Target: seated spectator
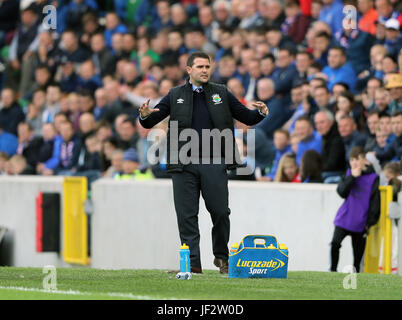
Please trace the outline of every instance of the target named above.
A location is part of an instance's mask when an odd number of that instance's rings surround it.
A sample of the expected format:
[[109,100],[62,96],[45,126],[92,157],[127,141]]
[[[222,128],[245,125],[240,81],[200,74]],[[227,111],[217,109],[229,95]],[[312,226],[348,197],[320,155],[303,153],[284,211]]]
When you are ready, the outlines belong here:
[[296,79],[294,79],[293,84],[299,83],[308,81],[307,80],[308,74],[308,70],[310,67],[313,61],[313,57],[310,52],[304,51],[298,51],[296,55],[295,63],[297,71],[298,71],[298,75]]
[[68,56],[64,56],[61,58],[60,65],[59,82],[61,91],[63,92],[70,93],[76,91],[78,83],[78,76],[76,72],[75,73],[74,63]]
[[322,152],[323,172],[322,176],[325,183],[336,182],[344,172],[346,168],[345,155],[345,147],[342,139],[338,131],[337,124],[334,116],[329,110],[322,110],[315,113],[314,121],[316,129],[322,137]]
[[396,111],[401,111],[402,109],[402,75],[400,74],[390,74],[386,76],[386,82],[385,87],[389,92],[390,96],[392,99],[391,103],[389,104],[388,111],[391,114]]
[[285,96],[290,93],[292,87],[293,81],[297,76],[298,73],[296,67],[293,62],[294,62],[294,53],[291,49],[287,48],[281,48],[278,53],[277,57],[276,62],[278,68],[273,74],[272,79],[275,84],[275,94]]
[[236,69],[236,62],[233,56],[231,55],[224,55],[219,61],[217,67],[214,71],[211,77],[211,81],[217,82],[218,83],[227,84],[228,80],[231,78],[235,77],[239,77],[239,75]]
[[128,30],[127,26],[120,22],[120,20],[118,16],[115,12],[108,12],[106,15],[106,28],[104,32],[105,40],[106,40],[106,44],[111,50],[112,46],[112,38],[114,34],[118,33],[123,34],[128,32]]
[[316,34],[313,41],[312,55],[313,55],[315,61],[321,65],[323,67],[327,66],[328,54],[331,44],[331,35],[324,31],[321,32]]
[[282,32],[287,35],[297,44],[301,43],[303,40],[310,24],[310,18],[302,13],[300,7],[299,2],[295,0],[291,0],[286,3],[285,8],[286,20],[282,23],[281,28]]
[[290,132],[291,134],[294,130],[294,126],[296,121],[299,117],[303,115],[308,114],[309,110],[306,109],[309,109],[308,103],[306,102],[306,98],[303,92],[303,85],[302,83],[298,83],[293,86],[293,87],[291,91],[291,108],[293,112],[292,117],[286,122],[282,128]]
[[360,12],[361,16],[358,22],[358,26],[361,31],[368,33],[374,36],[376,35],[376,22],[378,19],[378,14],[374,7],[374,1],[372,0],[359,0],[357,3],[359,14]]
[[34,92],[33,97],[31,103],[28,104],[28,108],[26,116],[25,121],[30,124],[34,131],[34,134],[38,136],[42,134],[43,118],[43,111],[46,99],[46,93],[43,89],[39,89]]
[[108,48],[107,48],[104,36],[102,33],[97,33],[92,36],[90,41],[91,45],[91,49],[93,53],[92,56],[92,60],[95,66],[95,74],[99,74],[103,77],[106,75],[112,75],[115,71],[115,67],[116,63],[115,58]]
[[102,81],[102,80],[99,74],[96,74],[94,64],[91,60],[87,60],[82,63],[80,67],[80,70],[77,82],[77,87],[76,89],[80,91],[86,90],[90,91],[92,95],[93,95],[96,90],[97,89],[103,86]]
[[[266,35],[267,42],[271,49],[271,53],[277,58],[278,54],[280,48],[288,48],[293,51],[296,51],[296,46],[290,38],[290,37],[283,35],[279,27],[272,27],[267,30]],[[276,1],[278,0],[273,0]]]
[[11,173],[13,175],[33,175],[35,174],[35,170],[30,166],[24,157],[25,156],[19,155],[13,155],[8,161],[10,165]]
[[261,128],[269,139],[273,139],[273,132],[277,129],[281,127],[291,117],[292,113],[288,106],[290,102],[285,98],[275,98],[275,87],[274,83],[271,79],[263,78],[258,81],[257,86],[257,95],[258,99],[264,102],[268,106],[269,104],[269,110],[270,114],[257,125],[258,128]]
[[273,75],[276,70],[275,57],[270,53],[267,54],[261,57],[260,62],[260,66],[261,72],[263,77],[268,78],[272,78]]
[[277,182],[292,182],[299,183],[301,182],[301,178],[300,178],[298,165],[297,165],[295,156],[294,154],[286,153],[282,157],[279,162],[274,181]]
[[9,156],[15,155],[17,150],[18,144],[18,140],[17,136],[7,132],[2,129],[1,122],[0,124],[0,152],[6,153]]
[[43,112],[42,116],[43,118],[42,119],[43,123],[52,122],[53,122],[54,118],[57,113],[61,111],[60,107],[61,91],[60,86],[56,83],[51,83],[48,87],[46,91],[46,101]]
[[86,136],[84,143],[85,143],[85,152],[83,157],[83,161],[78,161],[77,166],[77,171],[75,175],[79,176],[83,176],[87,177],[88,181],[88,187],[90,188],[91,184],[96,180],[101,177],[101,161],[99,153],[100,149],[98,141],[95,132]]
[[354,70],[356,75],[360,74],[362,71],[367,70],[370,66],[370,59],[367,54],[370,50],[375,41],[375,37],[368,33],[362,31],[358,29],[353,29],[346,24],[347,29],[344,27],[342,31],[336,34],[335,33],[335,37],[337,44],[345,49],[347,59],[348,63],[352,66]]
[[352,148],[356,146],[364,147],[366,142],[366,138],[364,135],[357,131],[357,126],[353,118],[347,115],[341,117],[338,122],[338,126],[339,132],[342,138],[345,148],[345,163],[349,157],[349,153]]
[[314,99],[316,104],[320,111],[321,110],[326,110],[330,111],[335,114],[335,112],[336,104],[331,102],[331,94],[327,86],[321,86],[323,85],[316,87],[314,90]]
[[79,158],[79,154],[81,149],[81,141],[78,135],[74,132],[73,125],[70,121],[64,121],[60,126],[60,134],[62,139],[60,144],[55,144],[55,147],[60,147],[59,154],[60,156],[58,165],[52,173],[59,175],[73,175],[76,171]]
[[299,140],[297,146],[296,161],[299,166],[304,153],[308,150],[312,149],[317,151],[318,153],[322,153],[322,139],[319,133],[314,130],[309,118],[309,117],[305,116],[301,116],[296,120],[295,127],[295,133]]
[[384,149],[380,150],[376,148],[375,154],[376,158],[382,163],[390,161],[400,161],[402,158],[402,111],[395,111],[392,115],[391,121],[392,125],[392,131],[395,137],[391,143]]
[[301,160],[300,167],[300,175],[302,183],[323,183],[322,176],[322,167],[323,167],[321,155],[317,151],[310,149],[305,152]]
[[123,172],[123,159],[124,151],[116,148],[111,152],[110,157],[111,164],[104,173],[103,177],[106,178],[114,178],[115,174],[116,175],[122,174],[120,173]]
[[17,154],[24,156],[29,166],[36,169],[37,164],[39,160],[38,158],[40,150],[43,144],[43,138],[39,136],[35,136],[32,128],[29,124],[25,122],[21,122],[18,126],[18,143]]
[[89,52],[82,47],[80,46],[79,41],[74,31],[70,30],[67,30],[62,33],[61,38],[61,42],[63,50],[62,51],[62,55],[67,57],[65,58],[75,63],[81,63],[86,60],[90,58],[90,56]]
[[388,93],[386,89],[382,87],[379,88],[375,90],[374,99],[374,110],[376,110],[379,112],[380,116],[387,114],[389,115],[388,104]]
[[342,22],[344,17],[343,14],[343,5],[341,2],[334,0],[323,0],[323,6],[321,11],[320,12],[319,16],[319,20],[324,22],[328,24],[330,27],[333,34],[342,30]]
[[395,138],[395,134],[393,133],[392,126],[392,120],[390,115],[388,114],[380,114],[379,127],[382,133],[386,135],[386,146],[388,147],[392,142]]
[[3,131],[10,133],[17,136],[17,127],[20,122],[24,121],[25,115],[21,107],[16,99],[15,93],[12,89],[8,88],[4,88],[1,92],[1,99],[2,107],[0,111],[0,126]]
[[14,90],[24,92],[31,79],[31,69],[26,67],[32,61],[28,58],[37,50],[38,44],[38,37],[43,28],[38,15],[36,4],[32,3],[20,10],[20,20],[14,34],[10,46],[9,44],[8,60],[9,62],[6,67],[6,79],[5,86],[10,87]]
[[6,163],[9,161],[10,157],[7,153],[0,151],[0,176],[5,175],[7,174],[6,169]]
[[400,23],[397,19],[391,18],[385,22],[385,26],[386,30],[385,35],[385,41],[384,45],[387,51],[387,53],[395,58],[397,58],[402,48],[402,37],[400,31]]
[[374,110],[369,112],[367,118],[368,134],[365,146],[364,148],[366,153],[374,151],[374,149],[376,145],[376,133],[379,126],[379,112]]
[[354,95],[348,91],[343,91],[339,96],[336,101],[336,112],[335,117],[337,121],[344,116],[349,116],[353,118],[356,124],[359,131],[363,131],[365,128],[365,121],[363,113],[362,106],[357,104],[355,101]]
[[134,119],[129,117],[122,121],[120,129],[118,135],[120,148],[124,150],[126,150],[130,148],[134,148],[135,150],[139,137],[139,135],[136,129],[136,124]]
[[152,173],[148,170],[140,170],[139,167],[140,166],[138,157],[135,149],[130,148],[125,151],[123,155],[122,167],[123,171],[114,175],[114,179],[119,180],[133,180],[140,181],[153,179]]
[[334,84],[340,82],[344,82],[348,84],[350,91],[354,92],[355,85],[356,81],[356,73],[347,61],[346,53],[343,47],[333,47],[329,50],[328,57],[328,65],[321,71],[328,77],[328,82],[327,82],[329,90],[332,91]]
[[57,155],[54,155],[54,150],[58,148],[54,148],[55,142],[58,138],[57,133],[55,127],[53,123],[45,123],[42,130],[43,132],[42,136],[43,138],[43,143],[40,148],[38,154],[38,162],[35,169],[38,174],[42,174],[46,168],[51,169],[50,163],[53,156],[57,157]]
[[277,172],[281,158],[287,153],[291,153],[292,151],[290,144],[290,140],[289,142],[290,136],[289,134],[286,130],[278,129],[274,132],[274,139],[273,141],[275,149],[275,157],[271,170],[265,174],[265,176],[260,180],[269,181],[273,181],[277,173]]

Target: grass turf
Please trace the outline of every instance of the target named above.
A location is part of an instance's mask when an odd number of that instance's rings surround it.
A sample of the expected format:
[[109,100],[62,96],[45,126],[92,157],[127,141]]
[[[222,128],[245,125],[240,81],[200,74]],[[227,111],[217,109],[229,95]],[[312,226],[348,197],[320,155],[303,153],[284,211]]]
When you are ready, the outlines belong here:
[[288,272],[288,279],[230,279],[216,271],[206,270],[203,275],[193,274],[193,280],[177,280],[174,274],[169,274],[164,270],[103,270],[87,268],[57,268],[57,292],[44,292],[42,283],[45,276],[40,268],[30,268],[0,267],[0,300],[11,299],[61,299],[88,299],[92,300],[105,299],[195,299],[206,300],[220,299],[224,300],[265,299],[284,299],[289,300],[312,299],[317,300],[346,299],[402,299],[402,277],[397,275],[356,274],[357,288],[347,290],[343,288],[343,281],[346,275],[341,273],[317,272]]

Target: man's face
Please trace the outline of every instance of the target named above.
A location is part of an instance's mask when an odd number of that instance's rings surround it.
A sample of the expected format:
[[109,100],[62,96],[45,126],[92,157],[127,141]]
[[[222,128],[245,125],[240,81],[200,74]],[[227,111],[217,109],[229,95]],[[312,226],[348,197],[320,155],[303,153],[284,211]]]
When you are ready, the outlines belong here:
[[264,78],[262,79],[260,79],[257,83],[257,95],[261,100],[265,101],[271,98],[274,94],[275,93],[273,87],[272,80]]
[[303,91],[302,87],[296,87],[298,88],[293,88],[291,91],[291,96],[292,102],[294,105],[298,105],[302,102],[303,96]]
[[355,129],[355,125],[351,119],[347,118],[345,119],[343,119],[339,120],[338,124],[338,128],[340,135],[344,138],[345,138],[351,135]]
[[295,126],[295,132],[296,134],[300,140],[303,140],[309,137],[312,133],[312,128],[308,121],[302,120],[298,120],[300,121],[296,121]]
[[398,88],[393,88],[389,89],[389,93],[390,93],[392,99],[397,101],[401,99],[402,99],[402,87],[396,87]]
[[339,97],[341,93],[346,91],[344,87],[341,85],[336,85],[336,83],[333,87],[332,91],[334,100],[336,101]]
[[277,57],[277,63],[278,67],[283,68],[285,68],[289,66],[292,61],[293,60],[291,55],[290,55],[288,51],[284,50],[280,50]]
[[375,103],[379,110],[381,111],[385,110],[388,106],[385,92],[377,90],[375,93]]
[[330,94],[323,88],[317,88],[314,93],[314,97],[316,102],[319,107],[323,107],[327,106],[330,100]]
[[370,99],[374,99],[375,93],[375,92],[379,87],[380,89],[380,85],[379,81],[372,79],[374,80],[369,80],[367,84],[367,92]]
[[296,66],[298,71],[301,72],[307,72],[308,69],[311,63],[309,56],[306,54],[298,54],[296,57]]
[[260,64],[261,72],[265,75],[271,75],[275,68],[275,63],[270,59],[268,58],[260,60]]
[[332,49],[334,50],[330,50],[328,56],[328,64],[331,68],[336,69],[342,66],[345,62],[345,58],[341,51],[340,50],[336,50]]
[[315,119],[314,120],[316,129],[321,136],[326,135],[329,131],[332,125],[332,123],[323,112],[319,112],[315,115]]
[[211,67],[210,62],[208,59],[199,57],[194,59],[194,63],[191,67],[187,66],[186,68],[187,72],[190,77],[190,79],[191,83],[195,85],[199,85],[207,83],[209,81],[211,73]]
[[13,104],[14,100],[14,95],[12,91],[13,90],[7,89],[3,89],[2,93],[1,94],[1,100],[5,108],[9,107]]
[[19,124],[17,129],[18,133],[18,138],[19,142],[27,142],[29,139],[32,133],[29,128],[28,125],[22,123],[20,124]]
[[281,150],[285,148],[289,143],[289,141],[287,137],[284,133],[280,132],[276,132],[274,135],[274,145],[277,150]]
[[133,136],[135,132],[135,128],[131,123],[127,122],[121,124],[121,128],[120,135],[122,140],[125,141],[129,141]]
[[74,133],[73,127],[72,127],[71,123],[65,122],[63,122],[60,126],[60,134],[65,141],[69,141],[73,135]]
[[387,137],[391,134],[392,130],[392,126],[391,119],[390,117],[381,117],[379,121],[379,127],[382,133],[384,133]]
[[402,133],[402,115],[397,115],[399,116],[392,117],[391,120],[392,131],[395,135],[399,137]]
[[375,134],[377,129],[379,125],[379,118],[377,114],[372,114],[374,115],[369,116],[367,120],[368,127],[371,134]]

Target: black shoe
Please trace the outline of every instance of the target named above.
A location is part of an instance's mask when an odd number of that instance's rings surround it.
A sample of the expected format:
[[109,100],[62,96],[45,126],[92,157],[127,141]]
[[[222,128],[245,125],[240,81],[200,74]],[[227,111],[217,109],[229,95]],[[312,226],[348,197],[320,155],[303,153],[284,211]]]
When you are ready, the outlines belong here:
[[220,269],[220,273],[223,274],[228,274],[228,260],[221,259],[217,258],[215,258],[214,261],[214,265]]

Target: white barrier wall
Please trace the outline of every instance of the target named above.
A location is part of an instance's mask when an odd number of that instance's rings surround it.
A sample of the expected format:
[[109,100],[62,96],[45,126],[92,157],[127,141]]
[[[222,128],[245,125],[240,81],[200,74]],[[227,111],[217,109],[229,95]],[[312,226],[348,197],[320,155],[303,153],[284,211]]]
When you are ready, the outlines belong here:
[[[2,248],[6,248],[7,252],[0,253],[3,259],[7,256],[7,262],[12,265],[23,267],[42,267],[46,265],[53,265],[58,267],[65,266],[62,260],[57,253],[37,253],[35,240],[36,230],[36,197],[39,192],[58,192],[62,195],[62,189],[63,177],[44,177],[24,176],[18,177],[0,176],[0,225],[5,226],[8,230],[6,234]],[[62,216],[59,220],[62,221]]]
[[[158,180],[138,182],[132,181],[116,181],[105,179],[97,181],[93,186],[92,197],[94,208],[91,226],[91,266],[97,268],[152,268],[177,269],[179,265],[178,249],[180,244],[174,207],[171,180]],[[239,242],[246,234],[270,234],[276,236],[279,242],[289,246],[289,270],[306,270],[327,271],[329,267],[329,247],[333,230],[333,219],[342,200],[335,192],[336,185],[305,184],[288,184],[229,181],[231,217],[231,232],[230,243]],[[38,192],[62,192],[63,177],[26,177],[0,177],[0,225],[8,228],[5,243],[11,252],[10,264],[16,266],[29,266],[42,267],[46,265],[68,266],[57,253],[35,253],[35,199]],[[202,263],[205,269],[214,269],[211,239],[211,230],[212,224],[201,197],[199,220],[200,226]],[[343,244],[338,271],[342,271],[344,266],[352,264],[353,260],[350,239],[346,238]],[[0,252],[0,257],[4,256],[5,252]]]
[[[94,205],[94,213],[92,217],[92,266],[96,268],[149,268],[178,269],[179,265],[178,249],[180,244],[173,200],[172,185],[170,180],[157,180],[141,182],[127,181],[115,181],[106,179],[98,181],[93,185],[92,198]],[[333,220],[342,200],[337,194],[335,185],[305,184],[262,183],[238,181],[229,181],[231,217],[231,230],[230,243],[239,242],[246,234],[264,234],[276,236],[279,242],[289,246],[289,270],[306,270],[327,271],[329,267],[330,242],[333,230]],[[201,241],[201,257],[204,269],[216,269],[213,264],[211,233],[212,222],[201,197],[199,218]],[[338,271],[342,271],[344,266],[353,264],[353,259],[350,241],[347,237],[343,243]]]

